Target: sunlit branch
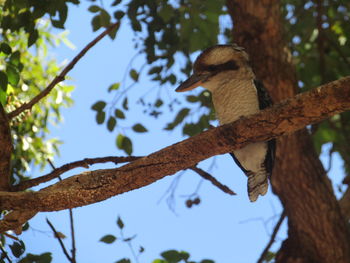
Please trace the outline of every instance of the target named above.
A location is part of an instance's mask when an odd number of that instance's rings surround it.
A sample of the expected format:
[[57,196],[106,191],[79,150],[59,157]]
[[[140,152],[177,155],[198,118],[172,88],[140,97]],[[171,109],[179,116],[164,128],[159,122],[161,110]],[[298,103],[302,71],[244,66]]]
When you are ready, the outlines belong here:
[[112,162],[116,164],[121,163],[130,162],[139,159],[140,157],[131,156],[127,157],[122,157],[106,156],[108,157],[90,158],[86,158],[82,160],[77,161],[66,164],[58,168],[54,168],[54,170],[46,175],[36,178],[25,181],[11,187],[11,191],[22,191],[29,188],[36,186],[42,183],[47,182],[55,178],[57,178],[62,174],[70,170],[80,167],[89,168],[89,165],[104,163],[108,162]]
[[84,47],[73,59],[62,71],[59,75],[55,77],[49,85],[29,102],[22,105],[13,111],[9,113],[8,114],[8,118],[11,119],[26,110],[30,109],[43,98],[48,95],[53,88],[59,83],[64,80],[66,75],[87,52],[97,43],[105,36],[111,32],[118,27],[119,27],[120,23],[118,22],[111,25],[104,31],[93,40]]

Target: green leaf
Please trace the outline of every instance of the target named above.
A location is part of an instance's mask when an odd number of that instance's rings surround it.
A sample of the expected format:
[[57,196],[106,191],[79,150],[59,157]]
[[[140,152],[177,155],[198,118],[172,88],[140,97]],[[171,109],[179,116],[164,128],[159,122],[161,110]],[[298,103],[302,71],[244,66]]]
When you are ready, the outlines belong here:
[[106,102],[104,101],[100,101],[96,102],[96,103],[92,105],[91,109],[97,111],[101,111],[105,108],[106,104]]
[[111,16],[109,14],[106,10],[102,9],[100,11],[100,18],[101,26],[102,26],[106,27],[110,25]]
[[93,5],[89,7],[88,10],[89,11],[93,13],[96,13],[100,11],[102,9],[100,7],[96,5]]
[[124,259],[121,259],[115,262],[118,263],[131,263],[130,259],[126,258],[122,258]]
[[96,117],[96,121],[98,124],[102,124],[105,120],[105,117],[106,115],[104,111],[98,111]]
[[131,78],[136,82],[138,81],[139,75],[135,69],[131,69],[129,73]]
[[115,6],[121,3],[121,0],[115,0],[111,5],[111,6]]
[[17,258],[18,258],[23,254],[25,250],[25,246],[23,242],[21,240],[20,242],[16,241],[11,245],[9,245],[10,248],[13,255]]
[[11,54],[12,50],[11,48],[7,43],[3,42],[0,44],[0,51],[8,55]]
[[108,92],[111,92],[113,90],[118,90],[120,86],[120,83],[115,83],[111,85],[110,85],[108,89]]
[[20,75],[19,72],[16,67],[15,67],[10,64],[8,64],[6,70],[7,75],[8,79],[8,82],[13,86],[17,86],[18,83],[20,79]]
[[116,27],[109,32],[109,35],[112,40],[115,39],[115,38],[120,26],[120,25],[119,23]]
[[132,151],[133,151],[132,146],[132,141],[128,137],[121,134],[120,133],[117,137],[117,147],[122,150],[129,155],[131,155]]
[[29,253],[23,258],[18,262],[20,263],[50,263],[52,261],[52,257],[51,253],[47,252],[40,255],[36,255]]
[[139,133],[143,133],[148,131],[142,124],[138,123],[139,124],[135,124],[132,128],[134,131]]
[[94,16],[91,22],[93,31],[94,32],[101,28],[101,22],[100,15],[95,15],[97,16]]
[[110,116],[108,120],[107,125],[108,130],[112,132],[113,131],[115,127],[117,122],[115,118],[112,116]]
[[8,78],[6,73],[2,71],[0,71],[0,85],[1,91],[2,89],[5,93],[7,91],[8,79]]
[[124,224],[121,218],[118,216],[117,223],[118,227],[121,229],[125,228],[124,227]]
[[188,114],[190,110],[189,108],[184,108],[180,110],[172,123],[168,123],[166,127],[163,129],[167,130],[171,130],[174,129],[177,125],[181,123]]
[[152,67],[148,72],[149,75],[156,74],[158,74],[162,71],[163,67],[164,66],[154,66],[156,67]]
[[169,251],[162,252],[161,255],[163,258],[169,262],[174,263],[179,262],[184,259],[182,254],[175,250],[167,250]]
[[31,31],[29,34],[28,43],[28,47],[32,46],[35,43],[39,37],[39,35],[38,30],[33,30],[35,31]]
[[202,260],[201,259],[200,263],[216,263],[212,260],[206,259]]
[[116,109],[115,112],[115,116],[120,119],[125,119],[125,115],[124,112],[119,109]]
[[115,11],[114,14],[115,19],[119,20],[123,18],[125,14],[125,12],[118,10],[119,11]]
[[106,235],[102,237],[99,241],[107,244],[112,244],[117,238],[113,235],[109,235],[111,234],[107,235]]
[[9,59],[11,64],[16,67],[18,67],[20,64],[20,53],[19,51],[15,51],[15,52],[11,54],[10,59]]
[[196,96],[190,95],[186,97],[186,100],[191,103],[194,103],[199,101],[199,100],[198,96]]
[[154,105],[154,106],[158,108],[163,105],[163,101],[161,99],[157,99]]
[[129,98],[125,97],[122,104],[123,109],[128,110],[128,99]]
[[5,92],[1,89],[0,90],[0,102],[4,107],[7,101],[7,93]]

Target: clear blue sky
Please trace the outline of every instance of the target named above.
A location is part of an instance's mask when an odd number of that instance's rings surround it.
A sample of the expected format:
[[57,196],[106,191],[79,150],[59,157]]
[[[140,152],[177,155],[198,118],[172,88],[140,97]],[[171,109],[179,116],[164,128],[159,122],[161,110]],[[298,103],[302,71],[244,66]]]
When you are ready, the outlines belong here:
[[[201,204],[190,209],[186,208],[184,204],[187,195],[194,191],[201,180],[199,176],[189,171],[183,174],[175,194],[175,213],[168,208],[166,198],[159,202],[176,176],[170,176],[151,185],[110,199],[103,202],[80,208],[74,209],[74,215],[77,244],[77,259],[78,263],[113,262],[124,257],[130,257],[134,263],[130,250],[125,243],[118,241],[110,245],[99,242],[100,237],[110,233],[120,237],[116,223],[117,215],[121,216],[125,223],[125,236],[137,235],[133,243],[136,251],[141,244],[146,250],[139,258],[139,262],[149,262],[159,256],[160,252],[170,249],[184,250],[189,252],[194,260],[209,258],[221,263],[238,262],[243,263],[256,262],[267,242],[282,209],[277,198],[269,190],[268,194],[254,203],[249,202],[246,191],[246,178],[229,156],[219,156],[215,158],[216,166],[211,172],[218,179],[239,194],[233,197],[223,193],[208,182],[203,182],[199,194],[202,200]],[[52,137],[57,137],[65,141],[61,148],[61,156],[56,158],[54,162],[56,166],[88,157],[99,157],[111,155],[120,156],[124,154],[115,147],[116,132],[110,134],[104,126],[98,126],[95,121],[94,112],[90,110],[91,105],[99,99],[112,100],[111,95],[107,93],[107,87],[112,83],[121,81],[127,65],[136,52],[133,48],[132,40],[133,34],[125,23],[118,33],[116,40],[104,39],[83,58],[69,74],[76,89],[73,94],[74,107],[63,110],[64,123],[58,127],[52,127]],[[163,131],[164,123],[172,119],[174,114],[163,114],[160,119],[154,120],[140,113],[142,109],[136,102],[140,95],[157,85],[142,77],[140,83],[131,92],[129,106],[131,110],[126,117],[131,121],[124,122],[124,126],[130,126],[140,119],[151,132],[139,136],[127,131],[134,140],[134,155],[146,155],[183,139],[179,130],[168,132]],[[27,246],[27,252],[34,253],[53,252],[54,263],[67,262],[56,239],[53,238],[48,226],[45,222],[46,217],[50,219],[58,230],[69,236],[65,240],[66,247],[70,250],[70,239],[68,211],[41,213],[29,222],[32,228],[21,235]],[[92,33],[90,22],[92,16],[87,11],[87,5],[83,4],[78,8],[74,7],[70,8],[66,27],[70,32],[69,38],[76,47],[75,51],[64,47],[54,50],[58,61],[69,60],[90,41],[95,37],[97,33]],[[278,236],[278,242],[273,247],[275,251],[286,234],[286,221]],[[340,172],[341,163],[337,157],[332,170],[335,175]],[[174,87],[167,87],[171,96],[181,99],[182,95],[174,92]],[[202,168],[210,167],[213,158],[200,164]],[[134,63],[137,69],[144,63],[141,57]],[[64,175],[64,177],[84,171],[78,169]],[[36,170],[32,170],[35,177],[44,174]],[[105,166],[100,165],[91,167],[97,169]]]

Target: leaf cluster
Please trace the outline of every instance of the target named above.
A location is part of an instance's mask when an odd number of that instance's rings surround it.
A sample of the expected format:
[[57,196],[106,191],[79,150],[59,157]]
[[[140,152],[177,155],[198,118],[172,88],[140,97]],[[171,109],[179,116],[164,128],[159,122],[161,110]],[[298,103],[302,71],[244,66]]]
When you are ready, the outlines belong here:
[[[349,46],[350,26],[349,22],[350,16],[350,7],[347,1],[310,1],[302,2],[298,1],[284,0],[284,6],[285,26],[297,72],[300,89],[304,91],[336,79],[350,75],[350,44]],[[350,143],[350,114],[346,112],[311,128],[312,133],[317,152],[321,153],[322,146],[327,143],[331,144],[331,153],[338,152],[344,161],[346,174],[350,175],[350,149],[348,146]]]

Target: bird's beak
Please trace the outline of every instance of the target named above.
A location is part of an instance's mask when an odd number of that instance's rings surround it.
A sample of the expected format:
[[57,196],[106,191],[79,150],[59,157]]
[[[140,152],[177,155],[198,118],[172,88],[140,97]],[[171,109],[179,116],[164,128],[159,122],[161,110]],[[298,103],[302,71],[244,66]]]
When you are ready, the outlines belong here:
[[207,80],[208,76],[204,74],[197,74],[195,73],[192,75],[178,87],[175,91],[178,92],[182,92],[191,90],[199,86],[200,86]]

